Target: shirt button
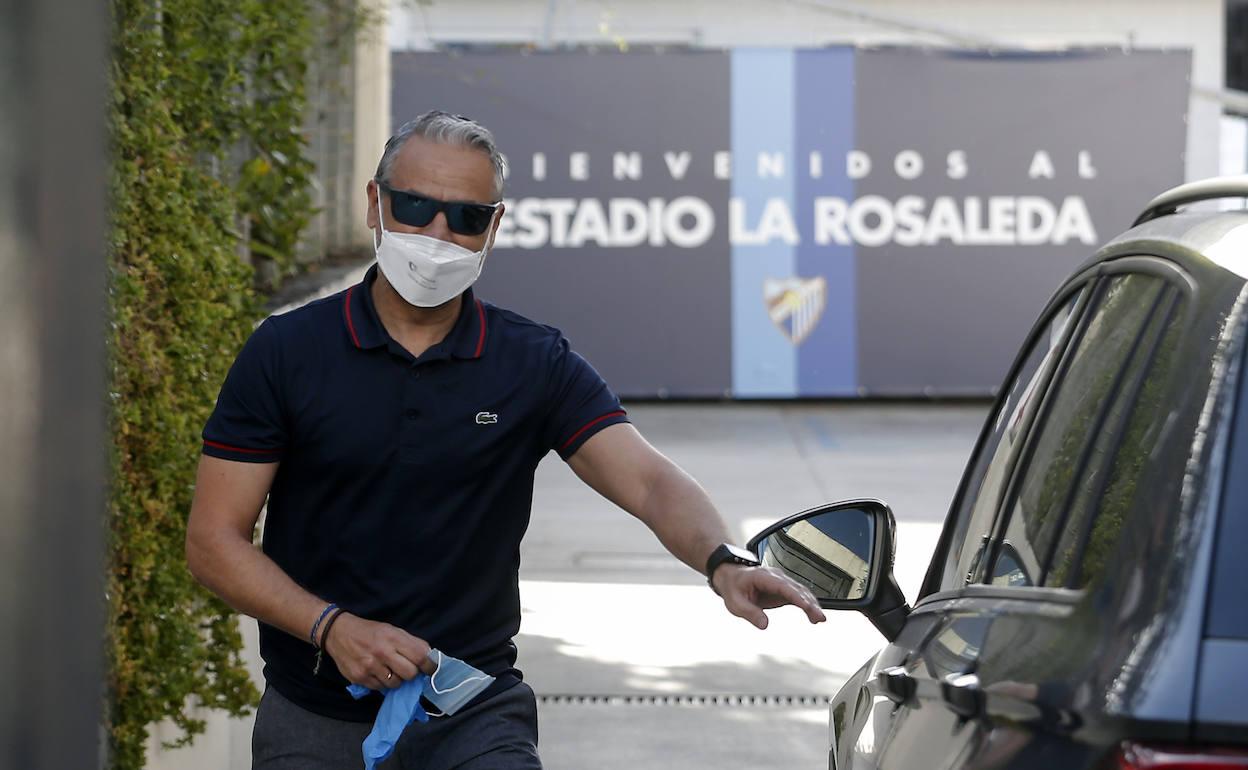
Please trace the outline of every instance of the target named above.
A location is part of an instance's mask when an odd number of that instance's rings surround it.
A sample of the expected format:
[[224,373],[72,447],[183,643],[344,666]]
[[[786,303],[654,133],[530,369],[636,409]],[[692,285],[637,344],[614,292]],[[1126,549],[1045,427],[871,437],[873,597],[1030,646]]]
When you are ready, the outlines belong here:
[[410,420],[414,420],[418,418],[420,414],[420,411],[416,409],[408,409],[405,413],[406,417]]

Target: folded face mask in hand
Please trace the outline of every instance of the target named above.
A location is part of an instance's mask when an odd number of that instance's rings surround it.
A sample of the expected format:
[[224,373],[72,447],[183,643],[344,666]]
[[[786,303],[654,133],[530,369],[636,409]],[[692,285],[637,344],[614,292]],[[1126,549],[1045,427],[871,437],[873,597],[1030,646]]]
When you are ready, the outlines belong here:
[[424,688],[424,698],[443,712],[433,716],[448,716],[454,714],[473,698],[488,687],[495,679],[461,660],[444,654],[440,650],[432,649],[429,656],[438,662],[438,668]]

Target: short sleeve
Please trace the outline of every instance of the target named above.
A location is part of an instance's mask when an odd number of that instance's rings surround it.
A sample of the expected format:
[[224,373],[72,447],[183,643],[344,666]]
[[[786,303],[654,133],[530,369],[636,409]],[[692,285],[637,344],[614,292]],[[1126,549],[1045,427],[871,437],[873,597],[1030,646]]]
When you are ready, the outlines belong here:
[[276,462],[280,460],[288,435],[282,409],[279,335],[272,319],[267,319],[252,334],[235,360],[220,391],[215,408],[203,431],[203,454],[227,460],[258,463]]
[[630,421],[619,400],[596,370],[583,357],[571,350],[567,339],[559,336],[552,357],[548,416],[545,428],[547,446],[554,448],[564,460],[568,460],[587,440],[601,430],[615,424]]

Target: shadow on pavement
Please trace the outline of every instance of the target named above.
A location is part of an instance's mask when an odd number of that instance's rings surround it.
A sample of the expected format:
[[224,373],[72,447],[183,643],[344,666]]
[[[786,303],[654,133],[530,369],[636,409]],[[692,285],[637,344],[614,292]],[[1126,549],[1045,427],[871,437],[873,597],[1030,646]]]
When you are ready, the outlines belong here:
[[[686,695],[697,694],[796,696],[823,698],[832,696],[847,677],[839,676],[816,664],[760,653],[753,662],[713,660],[718,656],[714,650],[706,650],[712,661],[670,666],[656,666],[608,661],[594,658],[592,652],[562,639],[522,633],[517,639],[519,650],[519,666],[525,673],[525,679],[539,696]],[[760,651],[766,647],[766,631],[758,633]],[[679,628],[658,632],[680,635]],[[812,634],[823,629],[812,628]]]
[[[827,707],[824,700],[836,687],[816,692],[811,681],[828,680],[825,673],[797,661],[761,655],[756,663],[713,662],[660,668],[605,662],[567,653],[565,640],[524,634],[518,641],[522,669],[531,660],[525,678],[539,696],[540,748],[546,770],[633,770],[637,768],[817,768],[826,766]],[[732,698],[692,697],[717,695],[792,696],[781,698]],[[559,687],[570,683],[580,685],[573,688]]]

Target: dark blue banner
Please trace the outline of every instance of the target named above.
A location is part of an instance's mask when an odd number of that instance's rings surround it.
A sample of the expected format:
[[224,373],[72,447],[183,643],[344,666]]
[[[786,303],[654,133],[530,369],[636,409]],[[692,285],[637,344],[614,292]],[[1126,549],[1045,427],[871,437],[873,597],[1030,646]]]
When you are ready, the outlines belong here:
[[398,53],[394,59],[394,123],[435,107],[472,115],[494,131],[509,162],[507,215],[480,284],[482,296],[562,329],[623,396],[774,397],[988,393],[997,385],[1031,322],[1063,276],[1129,223],[1152,195],[1182,181],[1190,54],[1154,52],[995,55],[901,49],[772,49],[713,52]]

